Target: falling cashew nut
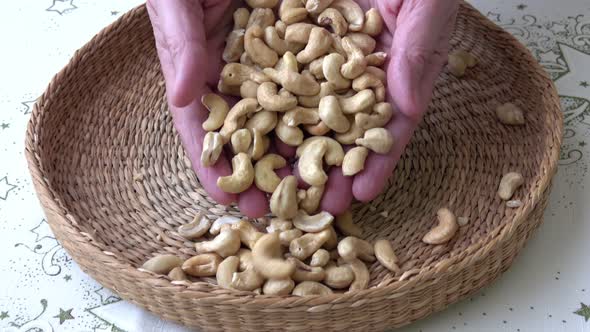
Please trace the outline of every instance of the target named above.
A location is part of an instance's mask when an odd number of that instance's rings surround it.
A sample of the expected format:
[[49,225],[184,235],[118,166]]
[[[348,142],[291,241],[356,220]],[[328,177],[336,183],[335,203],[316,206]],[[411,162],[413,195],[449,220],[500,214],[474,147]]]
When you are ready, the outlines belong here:
[[282,219],[291,219],[297,216],[297,178],[293,175],[284,177],[272,194],[270,201],[270,209],[273,214]]
[[237,271],[240,260],[237,256],[229,256],[222,261],[219,265],[216,272],[216,276],[217,284],[223,288],[230,289],[231,281],[233,273]]
[[297,228],[305,232],[312,233],[316,233],[321,231],[327,228],[331,225],[334,218],[329,212],[323,211],[317,214],[309,216],[304,210],[299,210],[293,219],[293,225]]
[[306,194],[304,198],[299,202],[300,208],[309,214],[314,213],[318,209],[324,190],[324,186],[312,186],[306,190]]
[[255,269],[264,277],[270,279],[282,279],[289,278],[295,271],[295,263],[286,261],[282,257],[282,252],[279,239],[279,235],[276,233],[269,233],[271,234],[266,234],[257,241],[252,250],[252,257]]

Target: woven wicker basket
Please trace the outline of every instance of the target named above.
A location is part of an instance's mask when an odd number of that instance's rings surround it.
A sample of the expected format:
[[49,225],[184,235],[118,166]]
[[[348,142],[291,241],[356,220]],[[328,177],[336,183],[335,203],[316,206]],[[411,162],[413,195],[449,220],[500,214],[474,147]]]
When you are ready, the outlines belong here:
[[[318,297],[275,297],[225,290],[205,281],[176,286],[167,279],[136,270],[145,259],[156,253],[194,254],[193,248],[174,232],[178,225],[189,221],[199,209],[213,217],[226,214],[240,215],[234,207],[221,206],[212,201],[199,185],[173,127],[164,98],[165,93],[148,16],[143,6],[132,10],[102,32],[75,54],[69,65],[54,78],[34,109],[27,132],[26,154],[36,189],[55,236],[84,271],[125,299],[142,306],[160,316],[201,330],[222,331],[300,330],[305,331],[373,331],[405,325],[444,308],[492,282],[508,268],[535,228],[541,223],[551,181],[556,170],[562,131],[562,119],[555,89],[547,75],[521,44],[468,5],[462,4],[452,46],[469,50],[481,61],[460,80],[444,72],[439,79],[428,114],[410,144],[385,192],[369,205],[354,205],[354,215],[369,240],[384,236],[393,240],[407,278],[392,275],[378,264],[371,266],[371,288],[362,291]],[[421,237],[436,223],[435,214],[440,206],[449,206],[457,215],[469,217],[469,223],[449,244],[434,246],[422,244]],[[527,180],[514,196],[525,203],[521,208],[509,209],[495,194],[502,173],[518,169]],[[495,105],[512,100],[526,110],[527,124],[521,128],[500,125],[493,114]],[[387,218],[379,214],[384,210],[390,211]]]

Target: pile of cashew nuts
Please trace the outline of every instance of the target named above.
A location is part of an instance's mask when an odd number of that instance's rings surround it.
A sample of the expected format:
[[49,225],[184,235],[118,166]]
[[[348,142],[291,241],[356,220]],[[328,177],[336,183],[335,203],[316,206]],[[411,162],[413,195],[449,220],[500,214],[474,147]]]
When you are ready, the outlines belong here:
[[[392,105],[385,101],[386,74],[381,68],[388,55],[383,52],[375,52],[375,38],[382,32],[383,22],[378,10],[370,9],[365,13],[354,0],[282,0],[245,0],[250,8],[240,8],[234,12],[234,28],[228,36],[222,57],[226,64],[221,73],[218,88],[220,93],[241,98],[231,109],[223,97],[214,93],[203,95],[201,102],[210,112],[202,127],[206,130],[201,158],[202,166],[214,166],[227,144],[233,154],[231,175],[219,178],[216,185],[227,193],[241,193],[253,185],[270,196],[270,208],[273,218],[262,225],[231,216],[223,216],[212,222],[200,212],[191,223],[178,227],[177,234],[195,243],[196,256],[184,260],[174,255],[159,255],[147,261],[141,269],[168,276],[175,283],[189,282],[192,277],[203,278],[216,277],[211,281],[224,288],[270,295],[322,295],[369,288],[370,275],[367,265],[376,261],[395,274],[399,273],[398,261],[390,240],[380,239],[372,243],[362,239],[362,228],[353,222],[351,211],[335,217],[326,211],[317,212],[328,178],[324,166],[341,166],[344,176],[352,176],[363,170],[368,153],[387,154],[392,149],[393,137],[384,127],[395,114]],[[448,208],[441,208],[437,214],[439,223],[421,238],[425,244],[438,245],[448,242],[468,220],[464,217],[457,218]],[[268,153],[273,131],[275,139],[296,148],[297,170],[301,179],[310,186],[299,190],[296,176],[280,177],[274,172],[289,162],[279,154]],[[477,63],[477,59],[466,51],[449,54],[449,71],[458,78]],[[496,113],[502,124],[524,125],[523,112],[511,103],[498,106]],[[501,181],[497,195],[508,201],[523,181],[521,174],[509,173]],[[509,207],[518,207],[517,201],[509,201]],[[343,146],[356,145],[345,152]]]

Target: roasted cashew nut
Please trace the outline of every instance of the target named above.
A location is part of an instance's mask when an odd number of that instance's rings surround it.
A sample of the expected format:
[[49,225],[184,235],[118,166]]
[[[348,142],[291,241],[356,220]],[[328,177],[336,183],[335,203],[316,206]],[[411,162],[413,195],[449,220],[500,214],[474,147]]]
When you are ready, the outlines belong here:
[[350,286],[354,279],[354,275],[352,270],[348,264],[341,265],[339,266],[333,263],[329,263],[325,268],[325,277],[323,281],[326,285],[334,289],[342,289],[346,288]]
[[200,254],[189,259],[185,261],[182,265],[182,270],[187,274],[191,276],[198,277],[204,277],[215,276],[219,265],[222,261],[222,257],[215,253],[207,253],[205,254]]
[[289,250],[292,256],[301,260],[305,260],[315,252],[322,247],[323,244],[330,238],[331,234],[330,229],[325,229],[320,232],[316,233],[308,233],[302,236],[291,241],[289,245]]
[[364,54],[361,48],[356,45],[349,37],[344,37],[341,42],[344,50],[347,54],[347,62],[342,65],[341,72],[342,76],[348,79],[354,79],[361,75],[365,70],[367,66],[367,62]]
[[209,230],[209,234],[216,235],[220,233],[222,228],[226,225],[229,225],[230,229],[232,225],[238,223],[241,219],[238,218],[233,216],[227,215],[226,215],[216,219],[211,226]]
[[509,172],[504,175],[501,180],[498,190],[498,195],[501,199],[506,201],[511,199],[517,189],[524,184],[524,178],[520,173],[516,172]]
[[329,262],[330,258],[330,254],[327,250],[323,249],[319,249],[311,256],[310,265],[312,267],[323,267]]
[[329,137],[323,136],[317,136],[308,138],[297,148],[296,153],[297,157],[301,157],[307,147],[313,142],[320,141],[324,141],[327,145],[327,150],[324,157],[326,164],[333,166],[339,166],[342,164],[344,156],[344,151],[341,145],[335,140]]
[[365,261],[370,262],[375,261],[374,250],[373,246],[369,242],[352,236],[348,236],[342,240],[338,243],[338,254],[346,261],[351,261],[357,258],[359,258]]
[[275,21],[275,17],[273,9],[269,8],[254,8],[251,13],[249,17],[248,23],[245,29],[248,29],[254,26],[257,26],[264,30],[268,26],[273,26]]
[[331,53],[324,57],[322,69],[324,77],[329,82],[333,89],[337,91],[346,90],[351,87],[351,81],[341,75],[341,67],[346,62],[345,58],[341,55],[337,53]]
[[308,68],[310,72],[315,78],[319,80],[324,79],[323,70],[323,61],[325,57],[325,55],[314,60],[308,64]]
[[182,259],[174,255],[167,254],[165,255],[159,255],[152,258],[145,262],[141,267],[142,269],[158,274],[164,275],[169,273],[173,269],[182,265],[183,262]]
[[375,256],[382,266],[395,273],[401,271],[397,264],[398,263],[398,259],[395,253],[391,244],[388,240],[382,239],[375,242],[374,247]]
[[327,228],[331,225],[334,218],[329,212],[323,211],[317,214],[309,216],[304,210],[299,210],[293,219],[293,224],[296,228],[309,233],[316,233],[321,231]]
[[239,153],[232,158],[232,165],[233,173],[228,176],[219,177],[217,181],[217,186],[225,192],[230,193],[240,193],[248,189],[252,184],[254,180],[254,170],[249,156],[245,153]]
[[267,232],[269,233],[280,232],[292,229],[293,227],[292,222],[287,220],[285,220],[278,218],[274,218],[270,220],[270,225],[266,227]]
[[332,31],[336,34],[340,36],[344,36],[348,30],[348,23],[341,13],[337,10],[333,8],[326,8],[317,18],[317,23],[321,26],[330,26]]
[[359,138],[355,140],[356,145],[364,146],[376,153],[381,154],[387,154],[391,149],[393,145],[394,140],[389,131],[383,128],[371,128],[365,132],[363,138]]
[[241,56],[244,52],[244,45],[245,29],[237,29],[239,30],[234,30],[227,36],[226,40],[226,44],[224,50],[222,54],[222,59],[227,63],[234,62],[238,62]]
[[354,225],[352,213],[349,209],[342,214],[335,217],[335,225],[340,231],[342,233],[347,236],[352,236],[358,238],[362,237],[362,228],[355,224]]
[[366,55],[373,53],[376,47],[376,43],[375,39],[368,35],[369,34],[355,32],[351,33],[349,32],[346,36],[352,39],[352,40],[363,52]]
[[386,102],[382,102],[374,105],[372,114],[360,113],[355,114],[355,123],[361,128],[365,130],[380,127],[384,127],[392,118],[394,113],[393,108],[391,104]]
[[251,80],[247,80],[239,87],[240,89],[240,96],[243,98],[257,98],[257,91],[260,84],[257,83]]
[[313,296],[328,295],[333,294],[333,291],[328,287],[318,282],[314,281],[304,281],[295,286],[292,292],[292,295],[299,296]]
[[291,42],[299,43],[303,44],[307,44],[312,30],[316,26],[308,23],[296,23],[287,26],[285,33],[285,40]]
[[275,133],[280,140],[286,144],[292,146],[296,146],[300,145],[303,141],[304,135],[301,129],[297,127],[290,127],[281,119],[277,124],[275,128]]
[[268,193],[273,193],[281,181],[281,180],[275,172],[274,170],[277,169],[282,168],[286,166],[286,160],[282,156],[275,154],[268,154],[263,157],[256,163],[254,167],[255,173],[254,181],[256,186],[261,190]]
[[212,223],[201,211],[195,215],[192,222],[182,225],[178,229],[178,234],[187,239],[192,240],[200,237],[204,235],[210,228]]
[[173,281],[183,281],[188,280],[188,278],[180,266],[174,268],[168,273],[168,277]]
[[263,157],[264,154],[267,150],[270,144],[270,139],[266,136],[262,135],[260,131],[256,128],[251,129],[253,140],[252,145],[248,151],[248,155],[254,160],[258,160]]
[[263,294],[268,295],[289,295],[295,286],[295,282],[290,278],[286,278],[284,279],[268,279],[264,284],[262,290],[263,290]]
[[232,288],[231,287],[231,282],[233,274],[237,272],[240,260],[237,256],[229,256],[222,261],[219,265],[216,272],[216,277],[217,283],[220,287],[228,289]]
[[326,142],[322,140],[311,142],[303,151],[299,159],[298,164],[299,176],[307,183],[313,186],[322,186],[326,183],[328,178],[323,169],[323,159],[328,147]]
[[368,66],[374,66],[378,67],[382,66],[385,62],[387,58],[387,53],[383,52],[377,52],[369,54],[365,57]]
[[437,211],[438,225],[430,230],[422,239],[424,243],[437,245],[442,244],[447,242],[455,235],[459,228],[455,215],[447,208],[442,208]]
[[361,91],[369,88],[373,88],[375,93],[376,101],[379,102],[383,102],[385,99],[385,87],[383,82],[378,77],[373,74],[364,72],[365,73],[354,79],[352,83],[352,88],[356,91]]
[[366,147],[361,146],[357,146],[349,150],[345,155],[342,164],[342,171],[344,176],[352,176],[358,173],[364,169],[366,159],[368,155],[369,151]]
[[523,111],[518,107],[512,103],[506,103],[497,107],[495,111],[497,117],[501,123],[508,125],[525,125],[525,120]]
[[374,107],[376,100],[375,95],[372,89],[365,89],[349,97],[342,97],[338,98],[341,109],[344,114],[354,114],[358,113],[363,112]]
[[253,268],[249,268],[242,272],[234,272],[232,276],[231,283],[231,287],[238,290],[249,291],[253,291],[261,287],[264,282],[264,278]]
[[272,194],[270,201],[270,209],[273,214],[282,219],[291,219],[297,216],[297,179],[293,175],[284,177]]
[[223,138],[225,142],[229,141],[232,134],[243,126],[246,120],[247,115],[256,112],[258,105],[257,100],[252,98],[247,98],[241,100],[232,107],[225,118],[223,126],[219,132]]
[[385,85],[387,84],[387,76],[386,72],[382,69],[378,67],[372,66],[367,66],[365,70],[365,72],[374,76],[378,79]]
[[210,167],[216,163],[223,149],[223,139],[222,135],[216,132],[208,132],[204,137],[202,150],[201,157],[201,164],[205,167]]
[[233,30],[243,29],[245,30],[248,24],[250,13],[248,9],[243,7],[238,9],[234,12],[233,16],[233,20],[234,24]]
[[218,81],[217,89],[221,94],[233,96],[237,97],[241,97],[240,89],[240,85],[231,85],[227,84],[222,78]]
[[364,263],[358,259],[353,259],[347,263],[352,271],[354,276],[354,279],[350,286],[349,291],[363,290],[367,288],[370,280],[370,274],[368,269]]
[[370,8],[365,14],[365,23],[363,29],[360,31],[374,37],[380,35],[383,30],[383,26],[384,22],[379,12],[376,8]]
[[317,108],[307,108],[298,106],[288,111],[283,115],[282,120],[284,122],[291,127],[296,127],[302,124],[309,124],[313,125],[318,124],[320,120]]
[[278,233],[270,233],[263,236],[256,242],[252,250],[252,257],[255,270],[268,279],[283,279],[290,278],[295,270],[295,263],[286,261],[282,257],[282,252]]
[[297,229],[288,229],[290,230],[285,230],[280,232],[279,235],[280,244],[283,246],[288,247],[292,241],[302,236],[303,234],[301,230]]
[[266,44],[281,56],[289,51],[295,53],[297,53],[302,50],[305,46],[304,44],[286,41],[280,37],[276,27],[270,26],[265,28],[264,33],[264,40]]
[[209,115],[206,121],[202,123],[202,128],[206,131],[213,131],[219,129],[223,125],[225,118],[229,111],[229,106],[223,98],[218,95],[211,93],[209,93],[202,96],[201,103],[209,110]]
[[270,111],[283,112],[289,110],[293,108],[297,105],[297,98],[291,95],[283,96],[278,94],[278,88],[276,84],[272,82],[265,82],[260,85],[257,91],[257,98],[259,103],[265,110]]
[[300,208],[306,212],[310,214],[315,212],[318,208],[324,191],[324,186],[312,186],[306,190],[306,195],[299,203]]
[[278,4],[279,0],[246,0],[246,3],[252,8],[273,8]]
[[319,116],[322,122],[331,129],[338,133],[343,133],[347,132],[350,128],[350,123],[347,117],[343,113],[339,103],[337,97],[329,95],[321,98],[319,106],[318,111]]
[[316,125],[305,125],[304,127],[307,133],[314,136],[323,136],[330,132],[330,128],[329,128],[321,121]]
[[255,63],[259,65],[264,68],[269,67],[274,67],[278,60],[278,55],[276,51],[267,46],[263,40],[264,34],[263,29],[256,25],[247,29],[244,38],[244,45],[245,51]]
[[362,9],[355,1],[351,0],[336,0],[329,6],[338,10],[344,17],[349,24],[349,30],[354,31],[361,31],[364,25],[365,17],[364,13]]
[[302,21],[306,18],[308,14],[306,9],[303,7],[303,3],[299,0],[283,0],[279,8],[279,14],[281,21],[288,25]]
[[344,145],[350,145],[355,143],[356,139],[362,137],[365,131],[364,129],[357,125],[356,121],[352,121],[351,124],[350,128],[347,132],[343,133],[337,133],[334,135],[334,139],[338,141],[340,143]]
[[253,132],[255,128],[261,135],[265,135],[271,132],[275,127],[278,120],[277,113],[269,111],[261,111],[255,113],[245,124],[245,128]]
[[[239,90],[239,86],[249,79],[259,84],[270,80],[267,76],[248,65],[240,63],[229,63],[224,66],[220,75],[220,82],[227,86],[236,86]],[[226,93],[220,90],[218,85],[218,88],[221,93]]]
[[311,30],[308,42],[305,48],[297,54],[297,61],[300,63],[307,64],[311,62],[315,59],[326,54],[331,46],[332,44],[332,35],[325,29],[321,27],[315,27]]
[[335,0],[303,0],[306,9],[310,14],[315,15],[319,14],[323,11],[330,6],[330,4]]
[[312,76],[299,74],[300,73],[289,71],[282,71],[280,72],[273,68],[263,68],[263,73],[270,77],[272,81],[283,86],[287,91],[300,96],[312,96],[318,94],[320,91],[320,85]]
[[233,255],[237,253],[240,247],[240,237],[238,232],[230,228],[223,231],[212,240],[208,241],[198,242],[195,243],[195,250],[199,253],[216,253],[222,257],[227,257]]
[[325,96],[330,95],[334,95],[335,93],[332,86],[329,82],[322,82],[320,85],[320,91],[317,95],[311,96],[299,96],[298,99],[300,105],[304,107],[313,108],[317,108],[321,99]]
[[233,154],[237,154],[241,152],[247,153],[252,141],[252,137],[250,131],[247,129],[243,128],[237,130],[231,135],[230,142],[232,148]]
[[325,270],[321,267],[312,267],[293,257],[289,257],[287,260],[294,261],[296,265],[296,269],[293,275],[292,274],[292,279],[297,282],[310,281],[314,281],[318,282],[322,281],[325,277]]
[[240,220],[240,221],[236,223],[231,225],[231,229],[237,231],[241,242],[245,246],[252,249],[254,245],[265,233],[260,232],[249,222],[244,220]]

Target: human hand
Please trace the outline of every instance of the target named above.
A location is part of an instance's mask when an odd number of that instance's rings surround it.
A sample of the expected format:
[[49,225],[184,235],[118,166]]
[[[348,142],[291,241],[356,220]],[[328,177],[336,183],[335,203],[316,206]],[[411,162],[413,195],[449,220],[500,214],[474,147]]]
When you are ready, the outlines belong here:
[[366,161],[364,170],[353,177],[344,177],[340,168],[332,168],[320,208],[337,215],[345,211],[349,206],[353,197],[364,202],[372,200],[381,192],[427,108],[431,99],[434,83],[447,59],[449,37],[453,29],[459,1],[455,0],[436,1],[426,0],[360,0],[359,3],[365,11],[372,7],[379,9],[385,23],[384,30],[378,41],[378,49],[388,53],[389,61],[387,68],[388,92],[387,100],[399,110],[386,127],[391,133],[395,141],[393,148],[388,155],[370,154]]
[[208,116],[208,111],[201,105],[200,98],[203,94],[211,92],[216,87],[223,64],[221,55],[224,47],[225,39],[232,26],[232,14],[237,6],[236,0],[147,0],[147,7],[154,31],[157,50],[165,80],[169,107],[173,117],[174,124],[189,158],[203,187],[216,202],[226,205],[237,201],[241,211],[246,215],[253,217],[260,217],[268,211],[268,203],[264,194],[254,186],[239,195],[229,194],[218,188],[216,182],[218,178],[232,173],[229,161],[223,154],[213,167],[202,167],[200,160],[203,139],[206,133],[201,126]]

